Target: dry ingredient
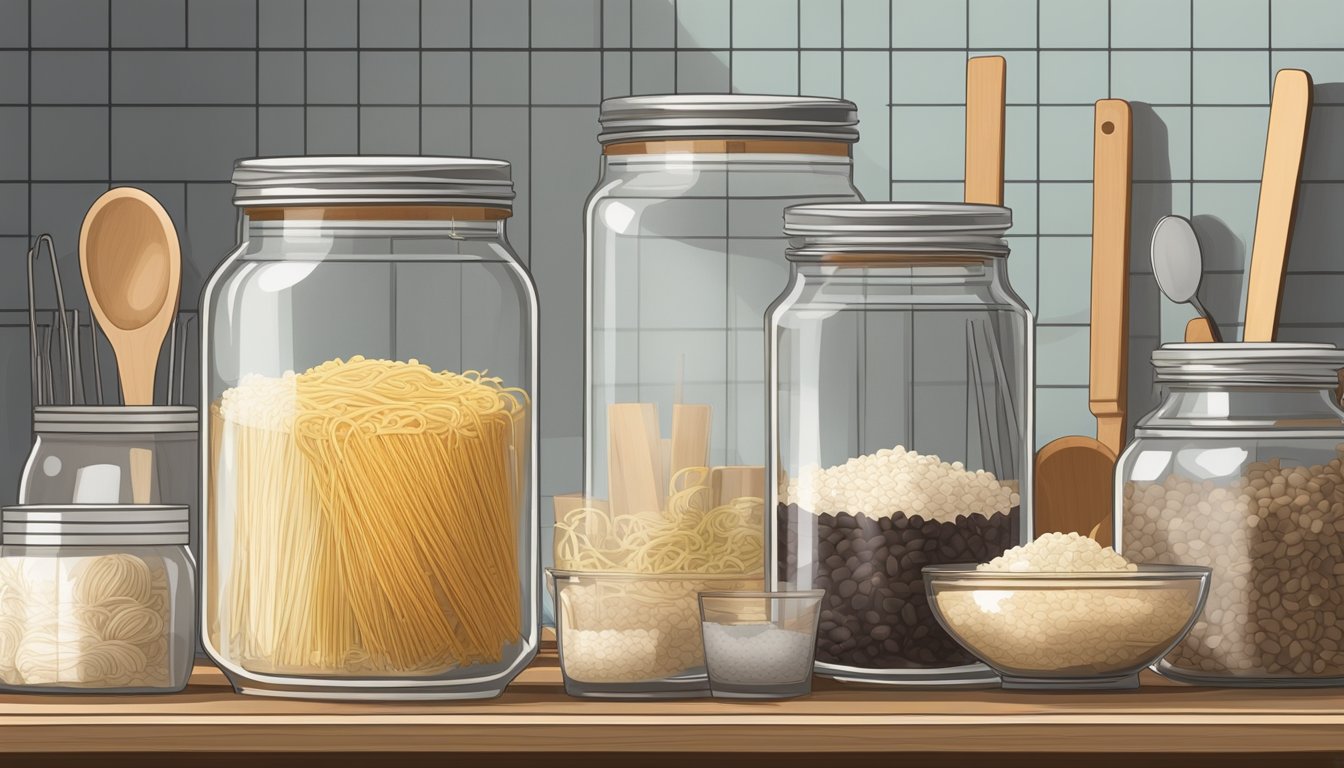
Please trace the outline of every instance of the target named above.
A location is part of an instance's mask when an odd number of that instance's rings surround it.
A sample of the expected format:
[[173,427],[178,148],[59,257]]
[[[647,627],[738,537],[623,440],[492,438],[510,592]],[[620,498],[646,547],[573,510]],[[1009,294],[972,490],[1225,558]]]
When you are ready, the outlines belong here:
[[705,622],[703,629],[706,660],[711,681],[733,685],[771,685],[793,683],[805,680],[812,674],[811,651],[814,639],[812,634],[778,627],[772,623],[728,624]]
[[[1184,588],[1104,588],[1038,589],[1025,585],[1017,589],[995,586],[978,589],[948,589],[940,592],[936,601],[944,618],[970,647],[982,649],[1000,669],[1072,671],[1081,674],[1110,672],[1150,660],[1182,630],[1192,613],[1199,595]],[[1050,533],[977,567],[978,571],[1012,573],[1047,572],[1123,573],[1138,570],[1122,556],[1077,533]]]
[[1344,573],[1344,446],[1337,447],[1339,454],[1326,463],[1308,466],[1287,464],[1279,459],[1250,463],[1235,480],[1197,480],[1173,474],[1161,482],[1128,482],[1124,488],[1124,552],[1139,562],[1202,565],[1212,568],[1211,589],[1202,614],[1185,640],[1164,661],[1180,671],[1239,676],[1319,677],[1344,676],[1344,591],[1338,581]]
[[976,570],[994,572],[1054,572],[1137,571],[1137,565],[1130,562],[1110,547],[1102,547],[1092,539],[1074,532],[1068,533],[1045,533],[1029,544],[1015,547],[989,562],[978,565]]
[[7,557],[0,560],[0,681],[8,685],[95,688],[167,688],[173,686],[173,628],[169,577],[161,561],[125,553],[80,557]]
[[557,576],[557,619],[565,674],[572,679],[587,683],[631,683],[655,680],[703,669],[704,659],[698,601],[699,591],[760,589],[760,579],[740,580],[682,578],[596,577],[576,576],[570,581]]
[[1018,538],[1020,496],[1014,486],[985,471],[969,471],[959,462],[950,463],[899,446],[852,459],[832,468],[808,467],[786,485],[779,508],[781,579],[792,581],[800,566],[797,550],[801,524],[815,532],[812,587],[827,590],[821,609],[816,651],[817,662],[864,668],[890,669],[961,666],[976,660],[937,624],[927,602],[922,575],[924,565],[987,560],[1000,554]]

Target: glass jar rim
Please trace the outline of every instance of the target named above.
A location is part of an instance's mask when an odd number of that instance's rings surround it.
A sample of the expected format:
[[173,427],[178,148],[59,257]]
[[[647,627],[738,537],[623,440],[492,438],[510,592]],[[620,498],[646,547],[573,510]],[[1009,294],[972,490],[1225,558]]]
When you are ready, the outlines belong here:
[[510,163],[501,160],[467,157],[357,156],[299,156],[243,159],[236,162],[232,178],[235,205],[240,207],[287,206],[319,207],[342,204],[381,204],[414,205],[452,204],[512,209],[514,194]]
[[1151,359],[1157,381],[1166,383],[1221,384],[1271,387],[1276,386],[1305,386],[1332,387],[1338,384],[1338,372],[1344,368],[1344,352],[1327,343],[1268,342],[1222,342],[1218,343],[1166,343],[1152,352]]
[[785,209],[783,232],[789,239],[787,255],[791,260],[813,260],[831,253],[916,253],[1003,256],[1010,250],[1004,235],[1012,224],[1012,212],[1007,207],[970,203],[926,202],[863,202],[859,203],[816,203],[791,206]]
[[600,107],[598,141],[604,145],[654,139],[743,139],[758,138],[819,139],[852,143],[858,140],[857,107],[853,102],[838,98],[752,94],[666,94],[619,97],[604,100]]
[[184,545],[189,543],[190,509],[184,505],[92,505],[35,504],[6,506],[0,509],[0,537],[6,545],[98,546],[119,545],[123,546]]
[[199,428],[199,410],[193,406],[39,406],[34,409],[34,431],[40,433],[79,433],[102,434],[138,433],[196,433]]

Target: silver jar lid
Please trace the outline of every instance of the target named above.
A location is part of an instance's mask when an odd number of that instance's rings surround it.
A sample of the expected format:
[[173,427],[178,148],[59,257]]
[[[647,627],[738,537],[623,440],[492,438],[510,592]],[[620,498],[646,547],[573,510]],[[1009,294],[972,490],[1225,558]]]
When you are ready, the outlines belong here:
[[456,204],[511,209],[514,196],[510,164],[504,161],[465,157],[345,156],[309,156],[243,159],[236,163],[233,175],[235,205],[246,207],[267,206],[310,206],[364,204]]
[[790,259],[805,260],[833,253],[916,252],[923,253],[954,252],[1005,255],[1009,250],[1004,234],[1012,225],[1011,209],[994,205],[935,202],[873,202],[858,203],[806,204],[787,207],[784,212],[784,233],[789,239],[787,254]]
[[1344,367],[1344,352],[1330,344],[1275,342],[1271,343],[1226,342],[1222,343],[1179,343],[1165,344],[1151,354],[1157,381],[1196,383],[1275,386],[1334,386],[1338,381],[1338,371]]
[[734,94],[680,94],[622,97],[603,100],[598,118],[602,129],[597,138],[601,144],[657,139],[726,138],[776,138],[834,140],[854,143],[858,138],[856,105],[848,100],[819,97]]
[[39,433],[119,434],[197,433],[199,429],[199,410],[191,406],[39,406],[34,409],[34,430]]
[[54,546],[114,546],[188,545],[190,512],[188,507],[179,505],[69,505],[39,504],[8,506],[0,509],[0,543],[7,545]]

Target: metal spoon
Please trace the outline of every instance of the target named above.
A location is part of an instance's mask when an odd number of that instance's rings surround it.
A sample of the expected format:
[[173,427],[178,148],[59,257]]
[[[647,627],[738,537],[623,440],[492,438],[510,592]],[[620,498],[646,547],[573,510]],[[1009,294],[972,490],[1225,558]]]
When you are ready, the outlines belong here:
[[1185,338],[1186,342],[1216,342],[1222,339],[1210,314],[1200,302],[1197,293],[1202,276],[1202,255],[1197,237],[1189,221],[1180,216],[1170,215],[1162,218],[1155,227],[1151,244],[1151,256],[1154,275],[1163,294],[1174,303],[1189,303],[1201,315],[1187,323]]

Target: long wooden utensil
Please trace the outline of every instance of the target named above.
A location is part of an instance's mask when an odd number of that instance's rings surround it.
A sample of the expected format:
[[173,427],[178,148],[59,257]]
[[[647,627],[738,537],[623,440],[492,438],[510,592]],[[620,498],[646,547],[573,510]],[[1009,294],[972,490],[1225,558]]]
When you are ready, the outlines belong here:
[[1270,342],[1276,339],[1288,253],[1295,216],[1295,204],[1312,104],[1312,79],[1306,71],[1284,68],[1277,73],[1273,91],[1250,269],[1243,340],[1249,342]]
[[[164,208],[150,194],[133,187],[117,187],[106,192],[93,203],[82,223],[79,252],[82,275],[91,311],[115,352],[125,405],[152,405],[156,369],[160,351],[180,301],[181,253],[176,229]],[[152,453],[144,448],[130,450],[131,495],[136,504],[149,503]]]
[[987,56],[968,59],[966,73],[966,131],[964,186],[964,202],[1003,205],[1006,62],[1002,56]]
[[1035,519],[1037,532],[1062,531],[1093,535],[1100,544],[1110,545],[1112,536],[1113,479],[1116,459],[1124,445],[1127,394],[1130,185],[1132,164],[1131,113],[1127,101],[1109,99],[1098,101],[1095,108],[1089,407],[1097,422],[1097,438],[1073,436],[1056,439],[1042,448],[1037,457]]

